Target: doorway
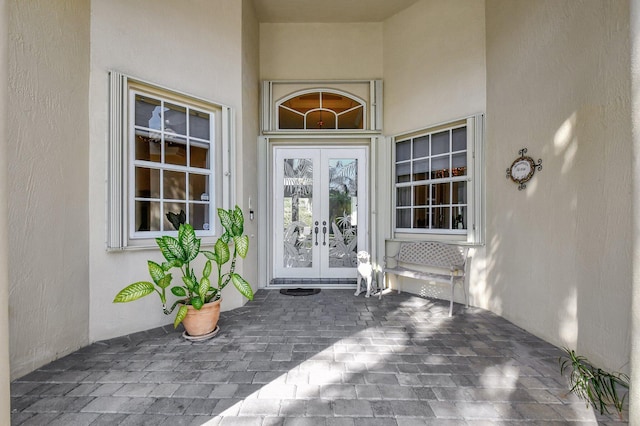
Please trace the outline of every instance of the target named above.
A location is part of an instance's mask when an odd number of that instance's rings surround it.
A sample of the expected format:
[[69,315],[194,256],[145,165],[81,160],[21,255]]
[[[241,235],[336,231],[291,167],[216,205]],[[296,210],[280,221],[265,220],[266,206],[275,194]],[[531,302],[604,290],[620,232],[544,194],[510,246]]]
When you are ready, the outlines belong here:
[[306,147],[273,147],[273,225],[271,229],[273,248],[273,284],[294,284],[299,287],[310,286],[343,286],[355,284],[357,260],[356,252],[366,249],[368,230],[368,217],[367,176],[368,148],[361,146],[333,146]]

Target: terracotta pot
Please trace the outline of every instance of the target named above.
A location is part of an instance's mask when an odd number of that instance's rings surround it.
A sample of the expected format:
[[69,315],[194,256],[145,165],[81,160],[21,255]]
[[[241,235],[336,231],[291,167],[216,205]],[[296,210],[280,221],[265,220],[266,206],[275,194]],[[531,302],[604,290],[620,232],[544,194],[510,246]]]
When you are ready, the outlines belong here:
[[182,323],[189,336],[201,336],[212,332],[216,328],[220,314],[220,308],[221,298],[216,301],[204,304],[200,310],[195,309],[192,305],[187,305],[188,311],[186,316],[183,320]]

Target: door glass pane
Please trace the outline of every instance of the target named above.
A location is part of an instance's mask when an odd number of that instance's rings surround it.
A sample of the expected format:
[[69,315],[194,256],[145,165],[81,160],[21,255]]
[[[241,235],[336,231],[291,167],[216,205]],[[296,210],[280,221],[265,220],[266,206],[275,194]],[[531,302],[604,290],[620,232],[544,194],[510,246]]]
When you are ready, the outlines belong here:
[[283,227],[284,237],[284,246],[283,267],[288,268],[312,268],[312,247],[313,241],[312,212],[313,190],[313,165],[311,159],[299,158],[293,159],[284,159],[284,183],[283,187],[284,203],[283,207],[284,215]]
[[357,224],[358,218],[357,201],[358,163],[357,159],[329,159],[329,219],[330,227],[327,231],[329,240],[329,267],[356,267],[357,239]]

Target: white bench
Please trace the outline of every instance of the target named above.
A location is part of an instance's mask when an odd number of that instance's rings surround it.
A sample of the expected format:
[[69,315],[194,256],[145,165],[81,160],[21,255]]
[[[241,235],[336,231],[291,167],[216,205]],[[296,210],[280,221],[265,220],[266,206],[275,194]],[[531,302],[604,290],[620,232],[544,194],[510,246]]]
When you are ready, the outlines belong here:
[[[454,288],[456,281],[461,281],[465,297],[465,304],[468,308],[467,295],[465,285],[466,268],[468,252],[468,247],[464,247],[445,243],[428,241],[417,241],[413,242],[401,242],[397,256],[385,256],[385,266],[383,270],[383,282],[386,282],[386,273],[421,280],[450,283],[451,293],[449,316],[452,316],[453,310]],[[401,286],[398,284],[398,293],[401,293]]]

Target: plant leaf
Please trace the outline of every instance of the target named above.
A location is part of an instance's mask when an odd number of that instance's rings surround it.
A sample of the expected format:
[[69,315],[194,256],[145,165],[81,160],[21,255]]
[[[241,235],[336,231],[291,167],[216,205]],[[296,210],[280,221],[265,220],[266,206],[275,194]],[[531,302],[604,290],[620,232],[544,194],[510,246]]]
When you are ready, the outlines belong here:
[[232,212],[221,208],[218,208],[218,215],[221,223],[224,228],[225,228],[226,232],[230,232],[233,224],[233,221]]
[[168,287],[171,283],[172,279],[172,274],[166,274],[165,276],[156,283],[159,287],[164,289]]
[[244,230],[244,217],[242,214],[242,210],[237,204],[235,208],[233,211],[233,223],[235,226],[234,232],[233,236],[239,236],[243,234]]
[[145,296],[155,291],[153,283],[144,281],[131,284],[120,291],[114,298],[113,303],[124,303],[133,301]]
[[153,280],[156,284],[165,276],[165,272],[162,266],[152,261],[148,261],[148,267],[149,273]]
[[183,276],[182,279],[184,283],[185,283],[187,287],[191,292],[195,292],[197,284],[190,276]]
[[186,257],[184,262],[190,262],[198,256],[200,245],[200,240],[196,236],[194,228],[189,224],[184,224],[180,226],[180,230],[178,235],[178,239]]
[[171,291],[175,296],[180,297],[184,297],[186,296],[186,292],[184,288],[182,287],[176,286],[171,288]]
[[182,305],[179,309],[176,315],[174,322],[174,328],[178,328],[177,327],[183,320],[186,316],[188,311],[188,309],[186,305]]
[[163,262],[162,267],[165,272],[169,271],[172,267],[180,268],[184,265],[182,261],[178,259],[175,259],[169,262]]
[[170,253],[172,255],[172,259],[167,258],[168,262],[175,259],[181,260],[185,264],[187,260],[186,254],[180,243],[177,239],[170,236],[163,236],[162,239],[166,248]]
[[190,302],[193,307],[198,310],[200,310],[203,305],[203,301],[199,296],[195,296],[190,299]]
[[214,247],[214,251],[216,254],[218,259],[217,260],[219,265],[225,264],[230,258],[230,251],[227,243],[222,240],[220,237],[216,242]]
[[208,259],[203,270],[203,277],[209,278],[212,268],[211,261],[209,260]]
[[237,254],[243,258],[245,258],[247,254],[249,247],[249,239],[247,235],[241,235],[243,236],[234,237],[234,242],[236,249]]
[[200,297],[201,300],[205,300],[206,295],[209,290],[210,286],[210,282],[208,278],[207,277],[203,277],[200,282],[198,293]]
[[243,278],[238,274],[234,273],[230,275],[234,285],[241,294],[249,300],[253,300],[253,291],[249,283]]

